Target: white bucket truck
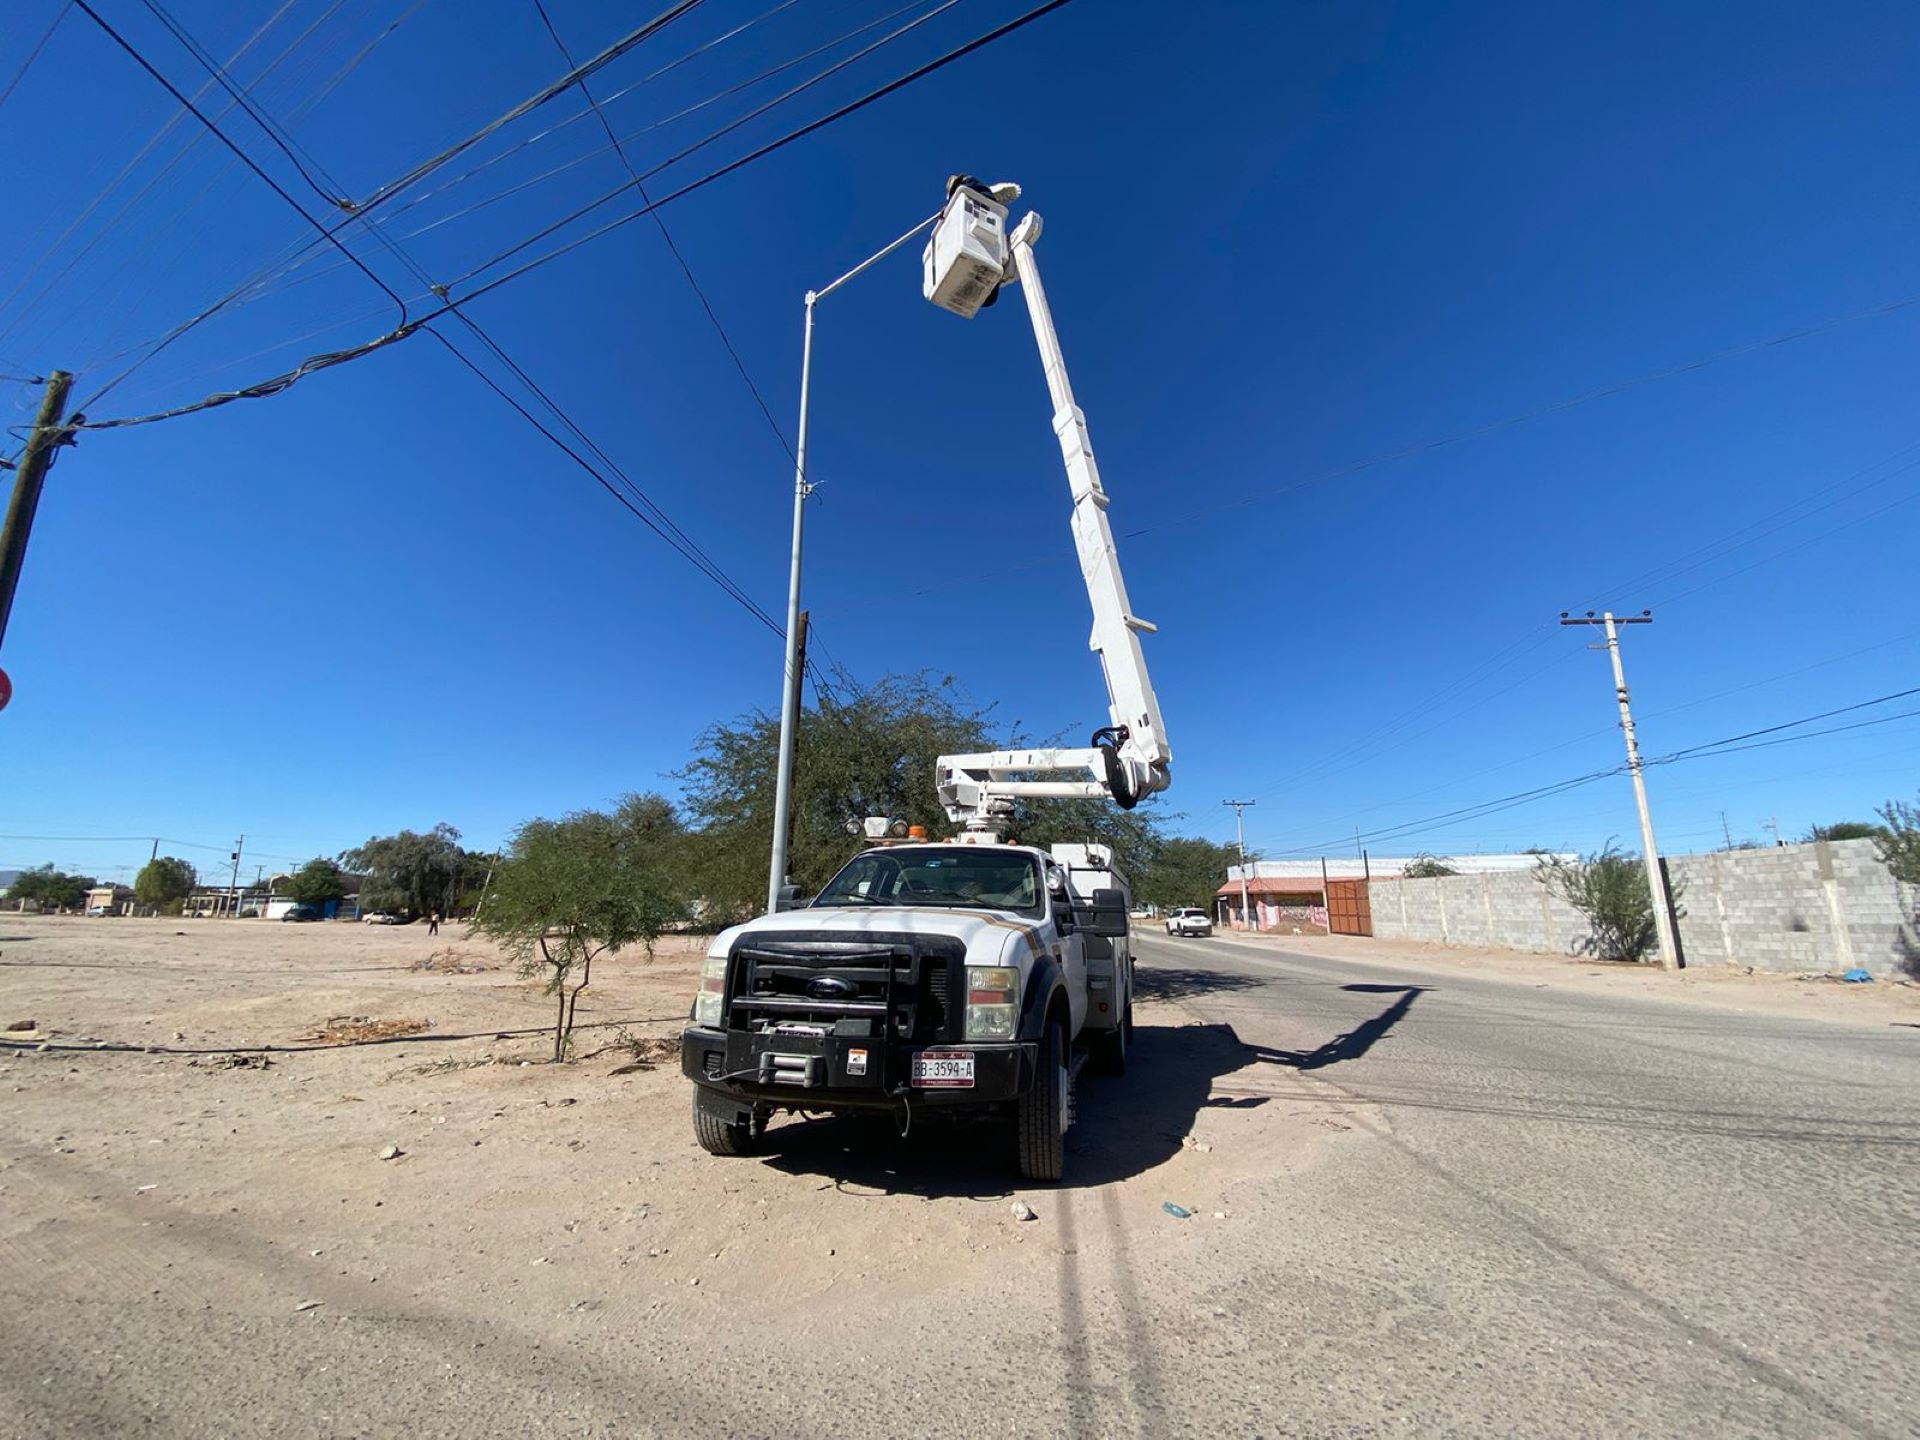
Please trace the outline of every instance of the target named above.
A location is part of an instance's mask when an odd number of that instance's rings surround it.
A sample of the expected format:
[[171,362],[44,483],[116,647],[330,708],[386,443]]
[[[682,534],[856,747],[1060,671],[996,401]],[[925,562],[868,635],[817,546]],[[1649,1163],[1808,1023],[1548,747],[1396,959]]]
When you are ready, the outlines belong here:
[[1121,1071],[1132,1036],[1133,966],[1127,929],[1131,896],[1104,845],[1061,845],[1045,850],[1002,839],[1021,798],[1107,796],[1126,809],[1169,784],[1171,755],[1138,638],[1155,628],[1131,613],[1083,413],[1074,400],[1032,250],[1042,222],[1030,213],[1008,237],[1003,188],[956,176],[923,257],[925,298],[966,317],[991,302],[1001,284],[1022,284],[1047,381],[1072,500],[1071,527],[1094,618],[1090,643],[1105,676],[1109,717],[1084,748],[1044,748],[947,756],[938,759],[938,792],[957,833],[934,842],[880,816],[864,823],[869,845],[808,902],[721,932],[707,951],[691,1022],[683,1034],[682,1069],[694,1085],[694,1133],[708,1152],[730,1156],[756,1150],[775,1111],[881,1110],[908,1122],[923,1111],[966,1114],[1003,1126],[1025,1178],[1061,1178],[1073,1076],[1083,1059]]

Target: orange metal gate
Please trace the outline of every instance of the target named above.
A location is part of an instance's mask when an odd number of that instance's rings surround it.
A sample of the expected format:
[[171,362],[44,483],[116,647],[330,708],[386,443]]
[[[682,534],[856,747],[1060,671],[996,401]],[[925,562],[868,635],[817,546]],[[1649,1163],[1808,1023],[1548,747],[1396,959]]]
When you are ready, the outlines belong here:
[[1368,881],[1364,879],[1328,880],[1326,887],[1329,932],[1333,934],[1368,936],[1372,934],[1371,912]]

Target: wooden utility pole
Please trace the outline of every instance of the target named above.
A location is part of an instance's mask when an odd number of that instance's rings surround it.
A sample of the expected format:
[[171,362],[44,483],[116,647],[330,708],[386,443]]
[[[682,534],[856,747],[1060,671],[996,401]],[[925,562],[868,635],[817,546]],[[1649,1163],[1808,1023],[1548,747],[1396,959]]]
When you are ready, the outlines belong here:
[[46,476],[56,448],[67,440],[70,433],[63,423],[65,406],[73,378],[68,372],[54,371],[49,378],[31,434],[17,464],[13,488],[0,537],[0,644],[3,640],[23,564],[28,540]]
[[1588,648],[1607,650],[1610,655],[1621,727],[1624,735],[1627,761],[1637,804],[1643,851],[1643,862],[1650,894],[1662,969],[1676,969],[1680,961],[1669,892],[1657,849],[1643,775],[1643,765],[1638,746],[1620,654],[1616,625],[1652,623],[1650,609],[1637,616],[1617,617],[1610,611],[1596,617],[1591,611],[1579,618],[1562,611],[1560,625],[1603,625],[1606,643]]
[[503,853],[502,849],[497,849],[489,864],[489,869],[483,882],[483,886],[473,911],[468,918],[469,925],[476,923],[488,893],[493,875]]

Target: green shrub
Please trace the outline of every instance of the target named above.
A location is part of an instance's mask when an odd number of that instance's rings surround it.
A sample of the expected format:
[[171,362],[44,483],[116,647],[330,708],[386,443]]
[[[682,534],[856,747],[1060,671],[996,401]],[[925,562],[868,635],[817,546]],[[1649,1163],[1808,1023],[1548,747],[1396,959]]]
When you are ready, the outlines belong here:
[[[1584,951],[1603,959],[1638,962],[1657,946],[1658,934],[1649,886],[1642,860],[1621,853],[1612,839],[1603,849],[1570,863],[1555,857],[1541,861],[1536,872],[1542,882],[1581,913],[1591,927]],[[1670,887],[1676,915],[1684,886],[1674,881]]]

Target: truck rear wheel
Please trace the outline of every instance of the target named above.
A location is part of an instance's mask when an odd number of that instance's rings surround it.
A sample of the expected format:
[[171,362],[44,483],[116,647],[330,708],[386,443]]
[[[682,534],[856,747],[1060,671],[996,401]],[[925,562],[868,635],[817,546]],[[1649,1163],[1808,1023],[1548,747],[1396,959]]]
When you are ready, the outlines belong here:
[[1057,1020],[1050,1020],[1043,1031],[1034,1083],[1019,1100],[1015,1124],[1019,1172],[1023,1178],[1040,1181],[1058,1181],[1064,1173],[1064,1126],[1067,1115],[1069,1075],[1067,1049],[1063,1028]]
[[1133,1025],[1131,998],[1130,994],[1124,1002],[1119,1024],[1111,1031],[1099,1033],[1094,1040],[1093,1059],[1101,1072],[1110,1075],[1119,1075],[1125,1072],[1128,1052],[1131,1046]]
[[693,1099],[693,1116],[695,1136],[702,1149],[713,1156],[740,1156],[758,1153],[762,1147],[768,1116],[756,1108],[749,1119],[741,1120],[735,1107],[723,1104],[718,1106],[706,1100],[703,1092],[696,1086]]

